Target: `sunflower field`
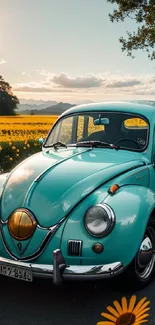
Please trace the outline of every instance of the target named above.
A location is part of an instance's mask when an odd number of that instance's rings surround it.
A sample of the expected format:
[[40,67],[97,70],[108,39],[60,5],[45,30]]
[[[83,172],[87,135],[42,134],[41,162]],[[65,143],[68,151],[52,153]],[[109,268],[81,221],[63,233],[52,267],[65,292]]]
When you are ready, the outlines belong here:
[[51,127],[59,116],[41,116],[37,115],[37,116],[33,115],[29,116],[27,115],[19,115],[15,116],[9,116],[11,117],[6,116],[0,117],[0,172],[10,171],[16,165],[29,156],[41,150],[41,145],[39,142],[39,138],[43,138],[46,137]]

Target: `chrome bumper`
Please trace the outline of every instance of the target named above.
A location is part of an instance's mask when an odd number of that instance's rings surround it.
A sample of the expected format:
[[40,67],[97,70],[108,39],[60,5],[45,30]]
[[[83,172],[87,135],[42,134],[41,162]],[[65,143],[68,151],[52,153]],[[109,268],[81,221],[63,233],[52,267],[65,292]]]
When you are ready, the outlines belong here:
[[109,264],[103,265],[90,265],[86,266],[82,265],[69,265],[71,266],[66,265],[65,261],[62,254],[60,250],[53,251],[54,257],[54,264],[52,265],[37,264],[25,263],[4,258],[0,257],[0,264],[3,265],[14,266],[12,267],[28,268],[32,271],[33,277],[52,278],[54,284],[60,284],[64,279],[75,280],[94,280],[108,278],[120,274],[124,269],[122,262],[117,262]]

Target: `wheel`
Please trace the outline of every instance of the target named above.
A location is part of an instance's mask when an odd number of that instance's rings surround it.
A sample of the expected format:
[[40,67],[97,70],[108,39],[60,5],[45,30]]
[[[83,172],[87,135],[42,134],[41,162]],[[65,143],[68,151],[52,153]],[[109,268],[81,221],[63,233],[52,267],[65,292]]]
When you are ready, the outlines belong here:
[[133,285],[134,290],[135,289],[141,289],[148,285],[152,278],[155,272],[155,233],[154,229],[150,226],[148,225],[143,239],[139,249],[135,257],[131,263],[127,268],[123,275],[125,281],[131,286]]

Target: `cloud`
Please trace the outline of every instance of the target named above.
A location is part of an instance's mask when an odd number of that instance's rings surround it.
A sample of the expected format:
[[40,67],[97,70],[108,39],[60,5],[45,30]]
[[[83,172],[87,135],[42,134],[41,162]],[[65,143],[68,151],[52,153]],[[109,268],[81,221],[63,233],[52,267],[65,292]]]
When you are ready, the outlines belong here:
[[31,77],[31,74],[30,74],[25,71],[24,70],[21,74],[22,76],[27,77]]
[[5,64],[6,64],[6,61],[2,59],[0,61],[0,65]]
[[59,97],[72,95],[70,96],[78,98],[88,98],[92,100],[94,99],[97,100],[101,98],[103,99],[108,97],[112,99],[124,96],[125,99],[128,96],[146,96],[155,96],[155,79],[154,75],[145,75],[137,76],[116,74],[104,73],[93,74],[93,73],[81,76],[74,75],[72,76],[63,72],[59,74],[54,74],[50,72],[43,70],[38,70],[39,76],[40,74],[41,81],[36,81],[26,82],[27,73],[24,70],[22,74],[25,79],[25,82],[16,84],[12,86],[14,91],[26,93],[31,93],[35,94],[42,93],[42,96],[52,93],[54,97],[54,95],[60,94]]
[[103,87],[110,88],[124,88],[139,85],[143,82],[138,78],[132,78],[131,76],[125,77],[121,77],[120,75],[114,76],[114,77],[107,72],[102,74],[93,74],[91,73],[85,76],[69,76],[68,74],[62,73],[58,75],[43,70],[39,72],[42,76],[46,76],[47,80],[47,82],[61,87],[68,88],[80,89],[99,88]]
[[65,90],[61,88],[56,88],[46,87],[44,83],[39,83],[31,82],[29,83],[22,83],[14,85],[13,86],[13,91],[22,92],[40,93],[50,93],[54,92],[56,93],[63,92],[73,92],[70,90]]
[[133,92],[132,88],[131,90],[130,88],[129,93],[136,95],[147,96],[154,96],[155,94],[155,88],[148,88],[144,87],[146,88],[137,89]]
[[98,76],[96,76],[92,74],[90,74],[86,76],[78,76],[72,77],[64,73],[62,73],[58,75],[54,75],[48,80],[51,81],[53,83],[65,88],[87,88],[100,87],[102,84],[104,80]]
[[138,85],[139,85],[143,82],[137,79],[132,79],[130,80],[125,80],[113,81],[106,85],[106,87],[111,88],[121,88],[132,87]]
[[[46,77],[46,81],[50,84],[50,83],[54,86],[64,87],[65,88],[84,89],[88,89],[105,88],[103,87],[110,88],[122,88],[133,87],[139,85],[143,82],[143,78],[134,78],[130,76],[124,76],[122,77],[117,71],[117,75],[112,76],[109,72],[95,74],[91,73],[84,76],[71,76],[63,72],[59,74],[53,74],[47,71],[43,70],[38,70],[37,72],[41,75]],[[150,78],[149,82],[154,82],[154,78],[152,77]]]

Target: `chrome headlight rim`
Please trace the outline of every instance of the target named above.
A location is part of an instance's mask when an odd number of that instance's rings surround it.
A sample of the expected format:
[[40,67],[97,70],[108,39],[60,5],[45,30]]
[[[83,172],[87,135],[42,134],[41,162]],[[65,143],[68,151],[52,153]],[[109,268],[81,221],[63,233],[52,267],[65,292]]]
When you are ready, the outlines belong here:
[[[85,228],[90,235],[96,238],[102,238],[106,236],[111,233],[115,225],[116,221],[116,219],[115,214],[113,210],[108,204],[104,203],[105,204],[97,204],[93,206],[90,207],[86,212],[84,218],[84,222]],[[90,231],[90,230],[87,225],[86,220],[86,216],[87,212],[93,207],[99,207],[103,209],[107,214],[109,218],[110,223],[107,229],[100,234],[96,234]]]

